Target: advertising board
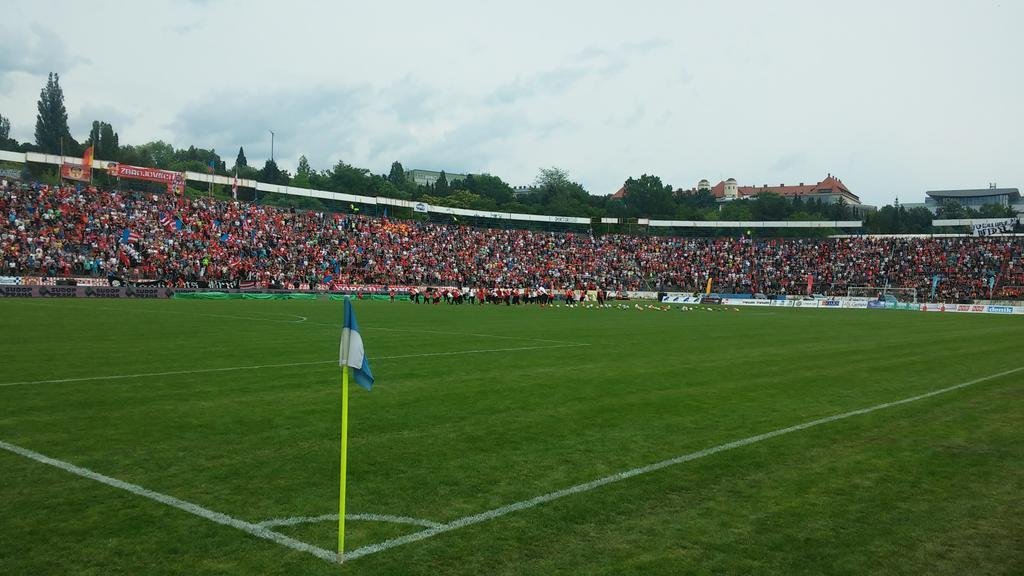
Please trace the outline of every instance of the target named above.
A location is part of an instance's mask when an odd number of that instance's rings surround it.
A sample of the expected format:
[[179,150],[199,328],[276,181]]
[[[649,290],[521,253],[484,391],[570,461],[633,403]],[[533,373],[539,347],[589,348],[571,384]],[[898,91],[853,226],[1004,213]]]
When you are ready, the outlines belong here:
[[155,286],[144,287],[78,286],[54,286],[36,285],[26,286],[0,285],[0,297],[11,298],[153,298],[168,298],[173,294],[173,290]]

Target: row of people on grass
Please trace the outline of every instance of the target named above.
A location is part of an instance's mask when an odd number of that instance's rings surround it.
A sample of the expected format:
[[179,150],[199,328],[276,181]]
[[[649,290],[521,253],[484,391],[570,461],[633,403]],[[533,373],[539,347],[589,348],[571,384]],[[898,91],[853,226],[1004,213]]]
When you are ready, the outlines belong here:
[[[409,291],[410,302],[421,304],[438,304],[442,302],[455,305],[466,304],[472,305],[497,304],[511,305],[534,304],[545,306],[558,300],[567,304],[572,305],[591,299],[603,305],[608,295],[603,289],[587,290],[566,289],[560,292],[550,291],[543,287],[522,289],[518,288],[479,288],[472,287],[454,288],[412,287]],[[393,302],[395,299],[396,291],[392,289],[388,291]]]

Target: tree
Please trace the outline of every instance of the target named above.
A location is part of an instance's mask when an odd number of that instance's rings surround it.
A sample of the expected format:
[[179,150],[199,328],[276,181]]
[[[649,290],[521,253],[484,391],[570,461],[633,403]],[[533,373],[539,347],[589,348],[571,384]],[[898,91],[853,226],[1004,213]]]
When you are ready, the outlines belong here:
[[629,178],[624,185],[625,191],[623,202],[629,216],[659,218],[669,218],[675,216],[677,207],[674,198],[672,186],[664,185],[659,177],[645,174],[638,179]]
[[908,210],[901,208],[906,213],[901,218],[903,230],[908,233],[924,233],[931,230],[931,222],[933,218],[933,214],[927,208],[919,206]]
[[135,147],[135,151],[141,159],[139,163],[145,166],[152,166],[163,169],[171,168],[175,161],[175,155],[173,146],[171,144],[158,140]]
[[[89,135],[83,144],[86,146],[94,146],[94,154],[97,154],[95,149],[100,138],[100,121],[94,120],[91,127]],[[99,157],[98,153],[96,156]]]
[[260,181],[271,184],[283,184],[286,182],[282,182],[282,173],[274,160],[267,159],[260,173]]
[[[531,212],[547,214],[575,216],[594,216],[603,215],[607,210],[607,198],[591,196],[580,184],[571,180],[567,172],[557,167],[540,169],[531,189],[527,194],[521,197],[522,202],[532,209]],[[512,188],[503,183],[505,197],[496,198],[509,205],[517,204]],[[620,203],[613,208],[621,213],[624,209]],[[481,187],[481,195],[487,195],[486,191]],[[494,178],[500,183],[500,179]]]
[[867,215],[865,221],[865,227],[869,232],[878,234],[899,233],[898,221],[902,215],[898,211],[903,209],[887,205],[876,211]]
[[240,147],[236,158],[235,167],[237,169],[245,167],[248,167],[247,159],[244,153],[244,148]]
[[438,178],[434,184],[434,190],[436,195],[441,197],[446,196],[450,193],[450,189],[445,172],[442,170]]
[[768,192],[764,192],[758,195],[752,206],[752,215],[754,220],[769,221],[774,221],[785,220],[789,214],[791,208],[786,199],[774,193]]
[[401,188],[393,184],[388,178],[376,176],[373,178],[375,189],[374,195],[376,196],[401,199],[407,200],[411,199],[411,195]]
[[843,199],[839,197],[838,201],[830,205],[827,212],[828,214],[828,220],[840,221],[850,219],[852,212],[849,207]]
[[697,193],[689,197],[689,201],[692,203],[693,207],[699,210],[705,210],[716,206],[716,199],[713,193],[707,189],[700,189]]
[[10,123],[9,119],[0,114],[0,145],[6,145],[10,137]]
[[302,188],[312,188],[311,179],[313,172],[305,155],[301,155],[298,164],[295,177],[292,182],[291,185]]
[[1012,208],[999,204],[985,204],[979,209],[978,214],[980,218],[1008,218],[1016,216],[1016,211]]
[[103,155],[98,157],[103,158],[117,160],[119,156],[119,137],[117,133],[113,131],[112,126],[108,123],[102,123],[100,134],[100,139]]
[[746,199],[741,200],[732,200],[723,204],[718,214],[720,220],[739,221],[748,221],[753,219],[752,214],[751,201]]
[[35,129],[35,142],[40,152],[49,153],[60,153],[62,149],[62,139],[65,151],[78,152],[67,148],[78,148],[77,144],[71,137],[67,122],[67,112],[64,102],[64,95],[59,83],[59,74],[50,73],[46,84],[41,91],[37,106],[38,110]]
[[404,185],[406,181],[405,171],[401,163],[396,161],[391,164],[391,168],[387,180],[396,187],[400,187]]
[[327,190],[357,195],[372,196],[376,188],[372,179],[369,175],[369,170],[352,166],[343,161],[339,160],[329,172],[324,173],[324,178],[321,185]]
[[[540,169],[532,190],[523,199],[524,203],[534,208],[536,212],[548,214],[572,216],[590,216],[595,215],[597,211],[592,208],[590,196],[580,184],[571,181],[566,171],[556,168]],[[508,188],[508,202],[512,201],[512,189]]]
[[962,205],[956,200],[944,200],[937,211],[937,216],[942,219],[961,219],[966,217],[966,211]]
[[505,205],[511,203],[514,198],[513,190],[511,186],[505,182],[499,177],[487,174],[479,175],[467,175],[467,185],[466,189],[482,198],[492,200],[496,207]]
[[84,145],[94,147],[94,156],[99,159],[110,160],[116,160],[118,157],[118,151],[119,147],[117,134],[112,130],[112,126],[108,123],[100,121],[93,121],[89,136]]
[[458,208],[469,209],[478,208],[477,204],[481,199],[479,196],[463,189],[452,193],[449,196],[442,198],[442,204],[448,206]]
[[541,188],[549,186],[553,186],[557,187],[566,185],[571,183],[568,173],[564,170],[557,167],[540,168],[534,183],[534,187]]

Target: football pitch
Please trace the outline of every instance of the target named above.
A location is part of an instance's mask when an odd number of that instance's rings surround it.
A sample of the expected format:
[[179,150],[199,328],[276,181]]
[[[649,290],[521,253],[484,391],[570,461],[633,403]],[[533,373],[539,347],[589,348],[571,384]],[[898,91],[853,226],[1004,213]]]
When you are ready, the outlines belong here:
[[656,310],[424,305],[361,301],[354,304],[376,382],[373,392],[351,388],[346,560],[336,562],[341,372],[337,365],[342,303],[337,301],[105,301],[8,299],[0,308],[0,574],[492,574],[1021,574],[1024,564],[1024,319],[1012,317],[886,311],[770,309]]

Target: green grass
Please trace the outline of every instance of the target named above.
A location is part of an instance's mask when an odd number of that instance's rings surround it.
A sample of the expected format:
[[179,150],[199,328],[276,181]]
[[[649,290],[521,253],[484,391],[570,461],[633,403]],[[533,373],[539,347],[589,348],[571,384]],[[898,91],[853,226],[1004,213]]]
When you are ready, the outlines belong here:
[[[0,449],[0,574],[966,574],[1020,574],[1024,568],[1024,370],[930,398],[780,436],[637,477],[337,565]],[[409,516],[443,523],[646,464],[830,415],[896,400],[1023,366],[1024,318],[835,310],[656,311],[426,306],[360,302],[356,306],[369,356],[424,355],[372,361],[377,383],[373,393],[352,389],[348,512]],[[248,521],[336,513],[340,369],[328,363],[260,369],[0,386],[0,440]],[[337,357],[341,302],[0,300],[0,383],[333,360]],[[348,550],[417,531],[412,525],[349,521]],[[336,539],[334,523],[280,527],[284,534],[330,550]],[[532,339],[567,341],[586,346],[427,356],[439,352],[557,345]]]

